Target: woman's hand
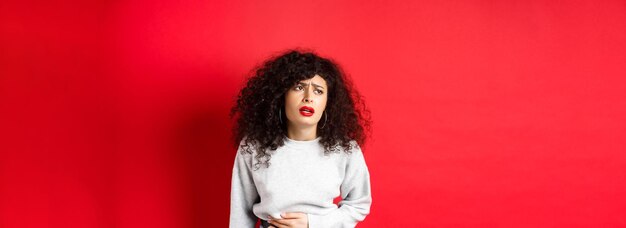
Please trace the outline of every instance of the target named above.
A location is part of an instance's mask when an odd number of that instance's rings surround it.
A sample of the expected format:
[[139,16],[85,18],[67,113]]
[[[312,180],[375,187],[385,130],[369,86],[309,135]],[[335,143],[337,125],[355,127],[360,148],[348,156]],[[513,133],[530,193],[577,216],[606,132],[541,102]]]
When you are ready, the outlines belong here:
[[273,218],[267,221],[271,224],[276,227],[281,228],[308,228],[308,217],[306,213],[294,212],[288,212],[286,213],[282,213],[281,215],[282,219],[277,219]]

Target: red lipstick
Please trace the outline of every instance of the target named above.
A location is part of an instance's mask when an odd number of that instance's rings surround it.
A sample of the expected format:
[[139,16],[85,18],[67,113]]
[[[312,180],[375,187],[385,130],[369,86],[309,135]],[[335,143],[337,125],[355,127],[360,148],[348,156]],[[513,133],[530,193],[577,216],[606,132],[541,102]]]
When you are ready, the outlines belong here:
[[301,115],[306,116],[312,116],[314,113],[314,109],[312,107],[306,106],[304,106],[299,109]]

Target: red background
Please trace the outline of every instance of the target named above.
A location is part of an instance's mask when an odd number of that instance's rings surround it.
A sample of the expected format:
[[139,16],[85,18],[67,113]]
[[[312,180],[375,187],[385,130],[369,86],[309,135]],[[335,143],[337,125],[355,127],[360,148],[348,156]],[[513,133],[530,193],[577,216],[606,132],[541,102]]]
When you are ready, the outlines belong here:
[[289,47],[312,48],[342,64],[368,102],[374,120],[372,140],[363,146],[372,179],[373,201],[371,213],[358,227],[626,227],[625,91],[626,87],[626,4],[622,1],[343,1],[81,1],[4,1],[0,5],[0,227],[227,227],[229,212],[230,177],[236,149],[229,147],[230,123],[226,114],[248,71],[262,60]]

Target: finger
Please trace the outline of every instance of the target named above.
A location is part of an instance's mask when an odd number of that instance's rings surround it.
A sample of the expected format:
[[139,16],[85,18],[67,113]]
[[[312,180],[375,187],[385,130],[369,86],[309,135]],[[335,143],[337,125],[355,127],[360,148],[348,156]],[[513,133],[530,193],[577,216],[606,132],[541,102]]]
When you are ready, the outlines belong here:
[[276,220],[270,220],[269,222],[271,225],[272,226],[280,228],[285,228],[290,227],[286,224],[282,224],[284,223],[279,222]]
[[271,224],[284,225],[288,225],[287,221],[288,222],[286,219],[272,219],[267,221]]
[[281,217],[285,219],[301,218],[306,214],[299,212],[286,212],[281,214]]

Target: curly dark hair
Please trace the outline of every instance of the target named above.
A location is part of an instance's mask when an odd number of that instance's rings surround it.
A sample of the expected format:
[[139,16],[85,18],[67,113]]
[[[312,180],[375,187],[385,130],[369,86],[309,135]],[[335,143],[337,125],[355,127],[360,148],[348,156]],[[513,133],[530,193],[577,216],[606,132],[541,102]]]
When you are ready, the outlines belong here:
[[[326,117],[318,125],[317,133],[324,148],[325,156],[332,152],[339,153],[338,146],[342,147],[346,153],[351,153],[352,146],[364,145],[367,137],[371,134],[371,123],[370,112],[365,105],[364,99],[353,86],[350,80],[337,63],[330,59],[321,57],[313,51],[296,48],[287,50],[276,56],[270,58],[252,70],[245,85],[238,94],[235,105],[231,109],[229,115],[230,120],[236,115],[236,120],[233,125],[233,133],[231,140],[236,148],[240,146],[245,153],[252,154],[250,146],[254,145],[257,152],[256,158],[258,162],[254,165],[256,171],[262,163],[269,168],[271,155],[266,150],[275,150],[279,147],[284,145],[287,129],[286,123],[281,123],[280,118],[286,120],[284,108],[286,92],[298,82],[319,75],[326,81],[328,88],[328,96],[326,108]],[[282,117],[277,116],[281,108]],[[325,128],[319,128],[322,124]]]

